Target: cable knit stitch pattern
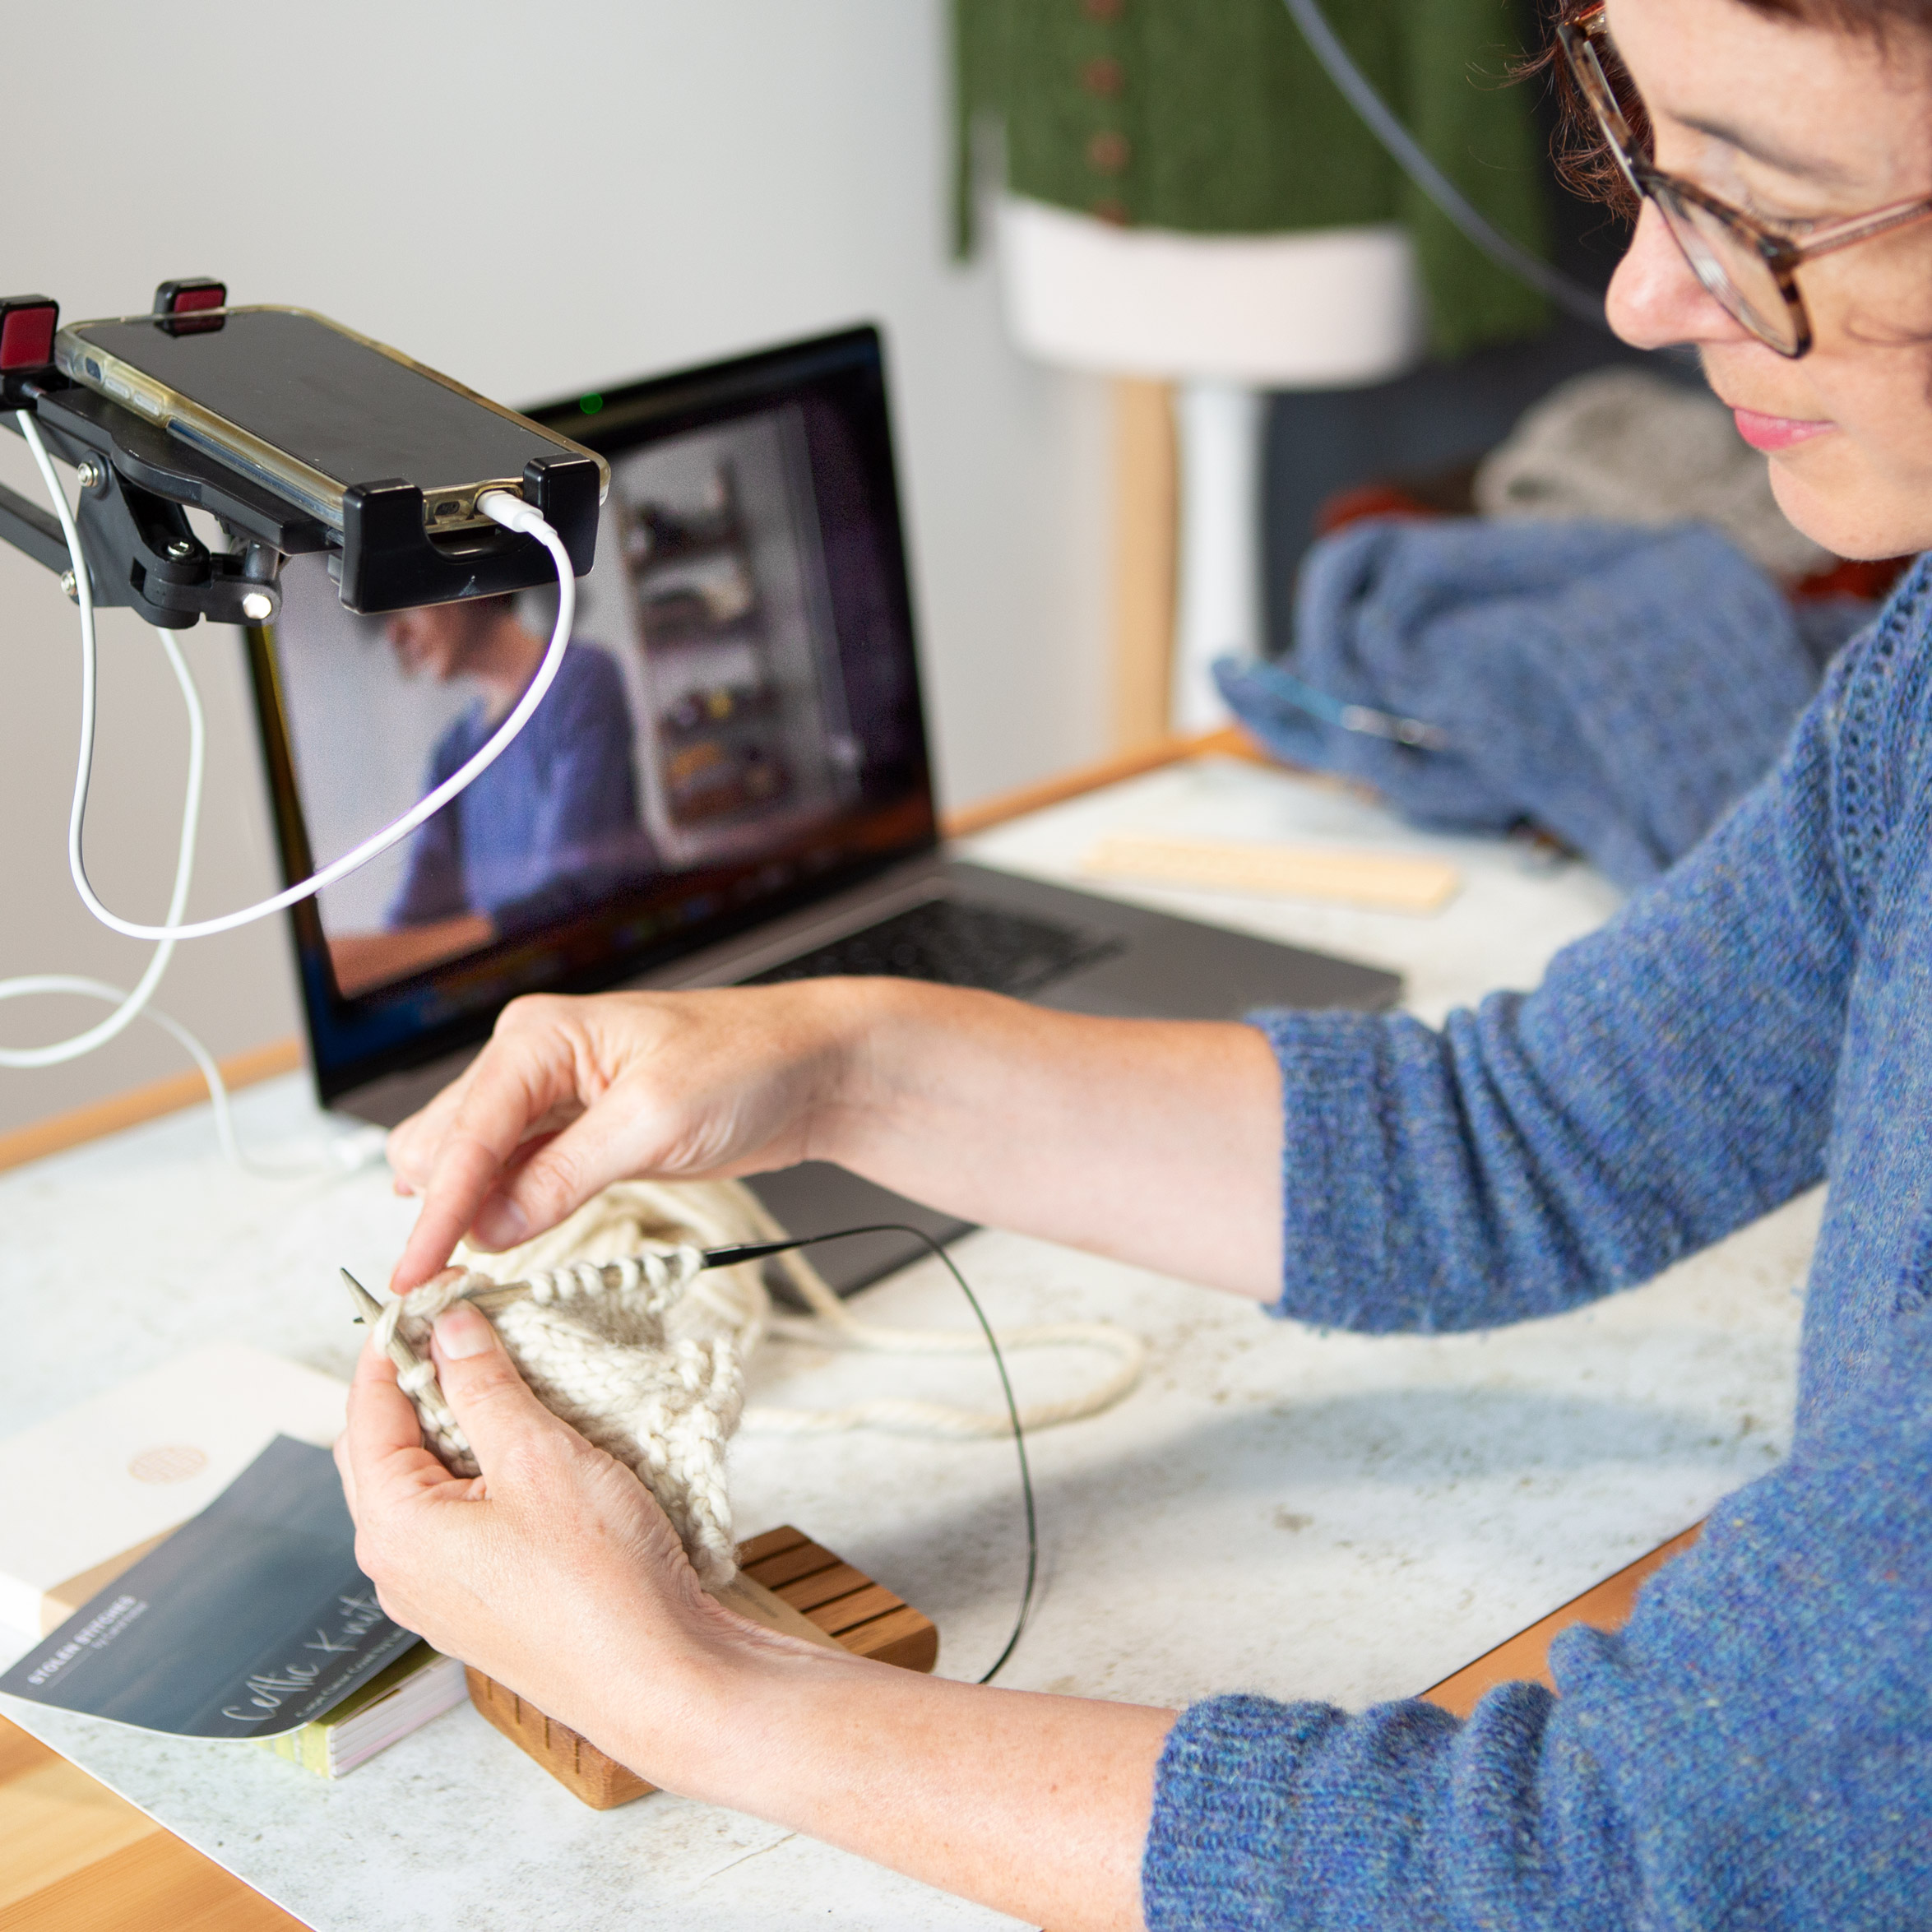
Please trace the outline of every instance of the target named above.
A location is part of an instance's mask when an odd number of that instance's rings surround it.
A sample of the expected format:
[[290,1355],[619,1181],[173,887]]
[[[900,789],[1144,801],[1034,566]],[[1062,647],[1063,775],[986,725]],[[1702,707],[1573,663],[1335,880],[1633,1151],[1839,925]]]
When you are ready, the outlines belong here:
[[1827,1178],[1828,1204],[1807,1289],[1795,1441],[1783,1466],[1719,1505],[1701,1542],[1652,1581],[1623,1633],[1568,1632],[1551,1652],[1559,1696],[1521,1684],[1493,1692],[1466,1723],[1413,1700],[1357,1713],[1229,1696],[1184,1712],[1164,1751],[1142,1870],[1152,1928],[1601,1929],[1868,1929],[1932,1926],[1932,570],[1922,560],[1874,628],[1838,662],[1772,776],[1666,878],[1556,961],[1533,995],[1497,994],[1434,1032],[1402,1016],[1263,1015],[1285,1075],[1285,1314],[1367,1331],[1476,1327],[1538,1316],[1633,1285]]
[[456,1474],[479,1473],[470,1445],[442,1395],[429,1358],[432,1323],[457,1299],[491,1297],[490,1314],[507,1351],[539,1400],[591,1441],[636,1471],[675,1527],[702,1582],[721,1586],[736,1573],[725,1451],[744,1408],[744,1357],[733,1333],[673,1336],[668,1320],[702,1264],[699,1249],[686,1245],[644,1252],[602,1265],[587,1260],[535,1273],[512,1295],[483,1273],[453,1267],[383,1311],[378,1340],[392,1329],[424,1360],[398,1379],[414,1400],[433,1448]]

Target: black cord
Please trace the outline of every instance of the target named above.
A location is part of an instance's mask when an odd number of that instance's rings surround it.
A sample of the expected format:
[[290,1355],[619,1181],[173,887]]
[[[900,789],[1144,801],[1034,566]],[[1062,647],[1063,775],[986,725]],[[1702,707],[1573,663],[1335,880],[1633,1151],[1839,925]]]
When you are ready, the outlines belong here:
[[807,1237],[715,1248],[702,1251],[705,1268],[734,1266],[773,1257],[822,1243],[865,1235],[895,1233],[913,1235],[947,1269],[966,1300],[985,1337],[1004,1395],[1019,1466],[1026,1531],[1026,1564],[1019,1609],[1010,1636],[998,1657],[977,1682],[989,1684],[1009,1660],[1022,1637],[1030,1610],[1037,1573],[1038,1541],[1035,1496],[1019,1410],[995,1333],[976,1296],[942,1244],[928,1233],[907,1224],[871,1224]]
[[1383,100],[1350,56],[1316,0],[1284,0],[1285,7],[1318,63],[1397,164],[1472,245],[1502,268],[1513,273],[1573,316],[1605,334],[1615,334],[1605,315],[1604,297],[1532,254],[1490,222],[1443,174]]

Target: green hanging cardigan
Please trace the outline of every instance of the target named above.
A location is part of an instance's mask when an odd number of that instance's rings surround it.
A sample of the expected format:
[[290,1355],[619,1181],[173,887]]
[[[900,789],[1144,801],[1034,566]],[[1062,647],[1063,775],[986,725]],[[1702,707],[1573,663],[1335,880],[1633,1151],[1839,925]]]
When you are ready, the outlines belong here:
[[[956,240],[961,256],[972,249],[973,127],[990,119],[1004,132],[1006,185],[1016,193],[1119,223],[1202,234],[1261,234],[1400,220],[1411,234],[1428,294],[1434,345],[1447,356],[1539,332],[1549,318],[1543,298],[1480,255],[1402,174],[1319,67],[1279,0],[953,0],[957,110]],[[1548,250],[1548,224],[1531,99],[1506,76],[1523,48],[1515,0],[1327,0],[1325,12],[1359,66],[1433,159],[1490,220],[1536,253]]]

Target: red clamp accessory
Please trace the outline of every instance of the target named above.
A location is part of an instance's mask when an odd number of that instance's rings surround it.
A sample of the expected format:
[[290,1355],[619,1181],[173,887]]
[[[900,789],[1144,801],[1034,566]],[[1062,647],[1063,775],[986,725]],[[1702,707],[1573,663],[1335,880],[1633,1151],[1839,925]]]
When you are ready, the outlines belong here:
[[58,304],[49,298],[35,294],[0,299],[0,375],[24,373],[47,367],[53,360],[53,339],[58,322]]
[[222,309],[227,300],[226,284],[211,278],[200,277],[165,280],[156,289],[151,313],[167,322],[170,333],[183,334],[219,330],[223,325],[223,317],[202,313]]

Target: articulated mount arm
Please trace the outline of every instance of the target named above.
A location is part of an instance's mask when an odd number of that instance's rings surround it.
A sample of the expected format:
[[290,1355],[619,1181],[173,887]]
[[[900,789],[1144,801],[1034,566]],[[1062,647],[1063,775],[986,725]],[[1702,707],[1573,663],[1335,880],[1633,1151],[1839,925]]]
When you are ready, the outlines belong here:
[[[131,607],[152,625],[183,629],[202,618],[228,624],[270,621],[279,609],[278,574],[285,556],[329,548],[331,532],[249,480],[171,438],[159,426],[106,397],[69,383],[52,365],[52,338],[58,310],[46,297],[0,299],[0,406],[12,429],[21,411],[33,413],[51,453],[76,468],[81,484],[76,514],[97,607]],[[60,525],[46,509],[0,486],[0,537],[71,582],[72,564]],[[157,295],[156,313],[188,313],[220,303],[225,292],[218,283],[196,281],[165,284]],[[214,553],[196,535],[184,512],[188,505],[208,511],[234,540],[232,554]]]

